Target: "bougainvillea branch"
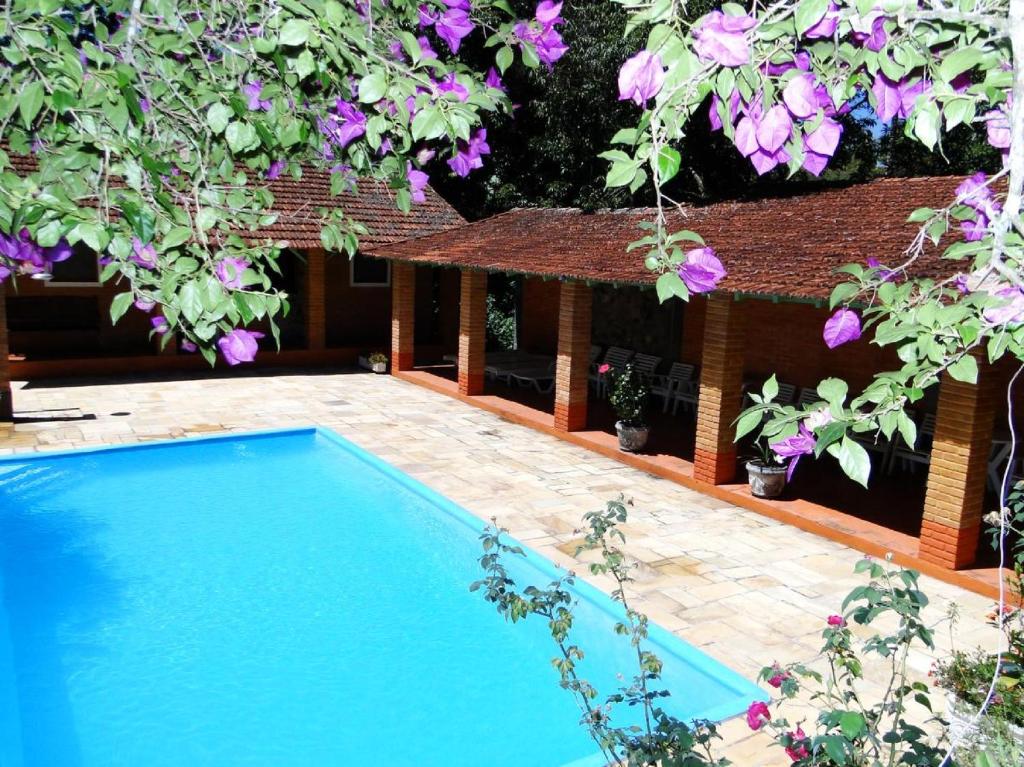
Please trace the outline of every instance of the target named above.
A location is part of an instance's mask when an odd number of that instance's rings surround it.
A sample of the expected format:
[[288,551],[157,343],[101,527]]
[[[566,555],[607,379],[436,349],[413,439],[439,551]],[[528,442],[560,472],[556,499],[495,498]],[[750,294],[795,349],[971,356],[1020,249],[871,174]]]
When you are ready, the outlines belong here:
[[[488,149],[482,121],[488,112],[507,111],[511,105],[498,76],[519,57],[527,66],[551,65],[566,51],[559,32],[561,4],[542,0],[533,19],[517,19],[503,0],[305,0],[201,3],[172,0],[114,0],[108,3],[6,0],[0,26],[0,278],[45,274],[80,243],[102,260],[101,281],[115,280],[123,289],[111,306],[114,321],[133,307],[160,315],[153,331],[202,352],[212,362],[218,348],[229,363],[251,360],[259,336],[244,326],[266,318],[276,338],[275,316],[288,310],[288,297],[273,285],[281,244],[259,234],[275,219],[269,182],[286,174],[298,179],[308,166],[330,170],[335,194],[372,178],[389,186],[400,209],[423,200],[428,178],[420,168],[433,154],[448,154],[452,170],[463,175],[481,166]],[[330,251],[354,253],[362,227],[339,206],[323,213],[323,246]],[[462,42],[474,34],[495,54],[490,73],[469,68],[457,58]]]

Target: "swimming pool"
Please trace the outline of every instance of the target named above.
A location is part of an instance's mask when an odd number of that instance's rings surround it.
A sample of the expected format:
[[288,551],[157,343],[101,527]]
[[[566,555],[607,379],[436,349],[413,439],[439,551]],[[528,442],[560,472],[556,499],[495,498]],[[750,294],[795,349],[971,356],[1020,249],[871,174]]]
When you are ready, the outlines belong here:
[[[0,761],[4,767],[158,767],[164,765],[376,765],[430,767],[552,767],[594,763],[594,747],[577,724],[579,714],[549,664],[553,648],[542,623],[509,625],[467,585],[478,577],[480,519],[328,430],[299,429],[4,458],[0,462]],[[666,685],[677,693],[667,706],[681,717],[726,718],[764,695],[757,687],[674,636],[654,626],[652,647],[665,661]],[[609,630],[618,606],[597,590],[578,582],[580,609],[574,639],[588,651],[582,670],[604,694],[616,686],[615,672],[631,673],[628,644]],[[545,584],[557,573],[548,561],[531,552],[514,574],[519,582]]]

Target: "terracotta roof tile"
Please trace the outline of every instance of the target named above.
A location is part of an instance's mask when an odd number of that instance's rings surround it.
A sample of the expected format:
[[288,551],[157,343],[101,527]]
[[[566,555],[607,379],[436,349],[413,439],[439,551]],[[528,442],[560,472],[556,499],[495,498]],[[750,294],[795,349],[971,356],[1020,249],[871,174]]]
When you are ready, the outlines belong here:
[[[465,220],[429,186],[425,191],[426,201],[413,206],[409,213],[403,213],[396,207],[393,192],[382,182],[366,179],[359,181],[357,191],[334,196],[330,192],[330,176],[328,172],[306,167],[300,180],[284,176],[268,184],[275,198],[274,212],[278,215],[277,222],[259,231],[259,235],[287,241],[294,248],[321,248],[320,231],[321,209],[340,206],[349,217],[365,225],[370,233],[360,238],[361,246],[373,247],[449,229],[464,224]],[[37,169],[35,157],[10,152],[8,156],[15,172],[30,173]]]
[[[952,201],[959,177],[885,179],[789,197],[722,203],[686,209],[685,213],[672,213],[671,227],[698,231],[717,252],[730,273],[720,286],[726,291],[815,299],[827,298],[838,279],[835,268],[873,256],[889,267],[898,265],[918,228],[905,220],[918,207],[942,205]],[[626,252],[627,245],[644,234],[637,225],[652,218],[652,210],[639,209],[585,213],[575,209],[523,209],[517,209],[441,233],[366,249],[369,255],[413,262],[439,264],[604,282],[650,284],[657,278],[643,266],[642,251]],[[914,267],[916,275],[950,274],[953,264],[939,260],[937,249],[930,248]]]

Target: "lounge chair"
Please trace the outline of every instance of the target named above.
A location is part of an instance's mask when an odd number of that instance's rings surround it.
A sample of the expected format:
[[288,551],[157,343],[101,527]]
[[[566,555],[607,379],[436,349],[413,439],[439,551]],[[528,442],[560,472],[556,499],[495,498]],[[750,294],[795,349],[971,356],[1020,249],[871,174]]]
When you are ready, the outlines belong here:
[[607,389],[607,377],[598,370],[604,363],[615,369],[622,369],[634,357],[634,352],[617,346],[610,346],[601,361],[592,363],[590,375],[588,377],[590,383],[594,384],[598,396],[604,396]]
[[675,362],[671,366],[667,375],[652,375],[650,390],[652,394],[663,398],[663,413],[668,412],[669,404],[673,405],[674,416],[681,401],[685,406],[696,405],[697,399],[697,388],[695,378],[695,366],[690,364]]
[[930,413],[925,415],[918,429],[918,435],[917,444],[913,447],[909,447],[902,443],[894,445],[889,463],[889,473],[891,474],[896,461],[899,460],[902,469],[906,470],[918,465],[928,466],[930,462],[932,444],[934,436],[936,420],[935,414]]

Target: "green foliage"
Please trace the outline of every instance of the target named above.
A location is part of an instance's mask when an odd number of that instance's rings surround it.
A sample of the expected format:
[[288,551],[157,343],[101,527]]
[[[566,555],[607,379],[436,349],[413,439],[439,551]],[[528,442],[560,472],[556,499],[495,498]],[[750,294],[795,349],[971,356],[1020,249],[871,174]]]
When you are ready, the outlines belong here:
[[635,370],[632,364],[628,364],[620,370],[615,368],[608,369],[605,374],[610,379],[609,394],[609,401],[619,420],[630,426],[643,426],[646,422],[645,418],[649,397],[649,385],[644,376]]
[[489,280],[486,307],[486,322],[488,347],[505,351],[515,349],[517,344],[517,306],[519,291],[519,280],[512,278],[507,278],[501,275],[495,275]]
[[[233,328],[266,319],[277,339],[276,317],[288,311],[288,297],[273,286],[281,244],[260,233],[276,220],[267,177],[280,172],[298,179],[307,165],[333,169],[332,192],[341,193],[363,178],[377,178],[394,189],[397,205],[407,208],[411,199],[407,172],[420,150],[430,147],[450,156],[481,122],[482,115],[510,108],[503,93],[484,84],[483,71],[465,66],[438,41],[439,57],[425,57],[419,43],[419,1],[367,2],[365,19],[356,3],[325,0],[212,4],[200,7],[175,0],[115,0],[101,5],[11,0],[0,20],[0,53],[4,74],[0,87],[0,232],[14,234],[24,229],[39,246],[82,242],[108,260],[101,280],[118,280],[124,289],[111,314],[121,317],[133,298],[157,304],[173,334],[199,345],[212,360],[211,343]],[[472,17],[510,64],[514,17],[501,0],[476,0]],[[338,208],[307,212],[323,220],[322,243],[328,250],[353,254],[363,227]],[[229,257],[249,263],[236,286],[217,278],[217,266]],[[338,139],[347,120],[337,102],[348,102],[363,123],[361,133]],[[437,90],[434,83],[451,75],[467,90],[467,100]],[[29,156],[36,169],[24,170]]]

